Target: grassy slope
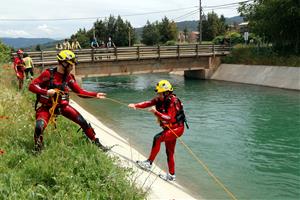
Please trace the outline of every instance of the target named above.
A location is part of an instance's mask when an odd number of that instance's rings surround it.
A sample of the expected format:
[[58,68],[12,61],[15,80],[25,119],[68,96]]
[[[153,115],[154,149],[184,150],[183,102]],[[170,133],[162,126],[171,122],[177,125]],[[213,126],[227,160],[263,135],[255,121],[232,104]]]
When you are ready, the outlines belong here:
[[12,71],[12,69],[3,69],[6,67],[1,66],[0,73],[0,116],[5,116],[9,119],[0,119],[0,148],[6,152],[0,156],[0,199],[141,199],[145,198],[145,193],[132,184],[128,177],[130,177],[131,171],[120,167],[114,164],[116,160],[110,158],[99,150],[85,138],[81,132],[76,133],[78,126],[62,117],[58,117],[58,128],[54,130],[53,125],[49,125],[44,133],[45,148],[39,155],[32,152],[33,147],[34,113],[33,104],[35,100],[35,96],[26,89],[21,92],[16,92],[16,85]]

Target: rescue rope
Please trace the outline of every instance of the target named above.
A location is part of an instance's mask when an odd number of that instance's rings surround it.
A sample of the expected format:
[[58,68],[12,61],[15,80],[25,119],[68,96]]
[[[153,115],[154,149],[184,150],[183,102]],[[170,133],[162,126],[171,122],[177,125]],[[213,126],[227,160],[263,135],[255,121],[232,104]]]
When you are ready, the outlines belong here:
[[[193,152],[191,148],[186,145],[183,140],[179,137],[177,135],[169,126],[166,127],[178,138],[180,142],[187,150],[192,156],[205,170],[208,174],[208,175],[212,177],[215,182],[229,195],[231,199],[236,200],[238,200],[237,199],[233,193],[217,178],[203,161]],[[121,101],[106,97],[106,99],[107,99],[119,104],[124,105],[127,107],[129,105],[122,102]],[[93,97],[94,96],[82,95],[81,96]],[[146,111],[145,110],[138,108],[135,109]],[[148,112],[147,110],[146,112]]]
[[238,200],[237,199],[233,193],[229,191],[223,183],[215,176],[204,162],[192,151],[190,147],[188,147],[178,135],[167,125],[167,128],[178,138],[180,142],[188,151],[192,156],[206,171],[220,187],[234,200]]
[[52,106],[49,110],[50,115],[49,122],[49,123],[53,123],[56,128],[56,119],[57,115],[55,114],[56,106],[57,108],[59,98],[63,93],[62,91],[56,88],[55,90],[54,88],[56,96],[54,97],[52,96],[51,98],[52,102]]

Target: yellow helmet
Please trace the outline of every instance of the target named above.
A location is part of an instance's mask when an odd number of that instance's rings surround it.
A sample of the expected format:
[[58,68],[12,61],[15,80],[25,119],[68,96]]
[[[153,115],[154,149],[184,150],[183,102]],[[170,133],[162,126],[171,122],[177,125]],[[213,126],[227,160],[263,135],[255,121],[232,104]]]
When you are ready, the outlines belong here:
[[61,62],[65,61],[73,65],[73,64],[77,64],[76,56],[72,51],[68,50],[62,50],[58,55],[57,53],[57,57],[58,61],[62,61]]
[[155,92],[160,93],[169,91],[172,92],[173,90],[173,88],[169,81],[165,80],[162,80],[158,82],[156,86]]

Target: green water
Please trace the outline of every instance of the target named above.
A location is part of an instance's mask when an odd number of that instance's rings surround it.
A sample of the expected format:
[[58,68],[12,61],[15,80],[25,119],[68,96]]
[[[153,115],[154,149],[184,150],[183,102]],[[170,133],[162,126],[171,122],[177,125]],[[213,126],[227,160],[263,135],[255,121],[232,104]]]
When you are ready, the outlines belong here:
[[[153,85],[161,79],[169,79],[173,84],[177,95],[183,101],[190,127],[181,138],[194,152],[238,199],[266,199],[271,200],[300,199],[300,92],[251,85],[214,81],[187,80],[180,76],[161,74],[145,75],[84,79],[83,87],[90,90],[106,92],[112,98],[120,100],[125,103],[138,102],[152,98],[154,94]],[[130,141],[140,151],[147,155],[151,148],[153,136],[160,131],[154,117],[146,112],[130,110],[125,106],[106,100],[102,101],[90,99],[79,100],[80,104],[111,128],[115,130]],[[195,197],[203,197],[207,199],[230,199],[223,189],[219,187],[199,164],[191,156],[180,143],[176,145],[176,173],[178,182],[188,188]],[[160,153],[156,161],[163,169],[167,169],[164,145],[163,144]]]

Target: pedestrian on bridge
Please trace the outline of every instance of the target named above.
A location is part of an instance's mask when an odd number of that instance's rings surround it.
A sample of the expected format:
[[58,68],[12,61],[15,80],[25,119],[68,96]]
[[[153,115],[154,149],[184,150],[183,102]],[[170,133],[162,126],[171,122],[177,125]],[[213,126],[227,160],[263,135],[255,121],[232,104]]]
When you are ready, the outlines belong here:
[[81,49],[81,44],[80,46],[79,40],[78,42],[76,38],[74,38],[73,43],[72,41],[71,48],[72,50]]
[[159,177],[167,181],[175,181],[175,163],[174,159],[176,140],[179,137],[184,133],[184,123],[186,123],[185,115],[183,110],[183,106],[181,102],[173,92],[173,86],[166,80],[162,80],[157,83],[155,90],[157,94],[152,100],[134,104],[132,103],[127,106],[134,109],[152,107],[148,110],[152,113],[157,117],[159,123],[163,130],[163,131],[154,136],[153,143],[150,155],[146,161],[137,161],[137,163],[142,169],[147,170],[151,170],[152,164],[160,150],[160,146],[162,142],[165,142],[167,158],[168,165],[169,171],[166,175],[160,174]]
[[68,40],[69,39],[65,39],[63,43],[63,49],[66,50],[70,50],[71,48],[71,46]]
[[112,47],[116,48],[116,46],[112,40],[110,36],[108,39],[107,46],[107,48],[112,48]]
[[104,152],[110,149],[101,144],[90,124],[84,119],[82,115],[69,104],[69,89],[76,93],[81,97],[93,97],[101,99],[107,98],[105,93],[100,93],[87,91],[81,88],[76,81],[73,74],[70,73],[77,62],[75,54],[69,50],[62,50],[58,55],[57,53],[58,67],[47,69],[40,74],[41,75],[32,81],[29,87],[30,91],[37,94],[36,106],[36,122],[34,135],[35,149],[36,151],[40,151],[43,147],[43,133],[49,122],[55,122],[56,116],[60,114],[78,124],[83,130],[86,136]]
[[91,47],[92,49],[99,48],[99,45],[97,41],[96,37],[94,37],[91,42]]

